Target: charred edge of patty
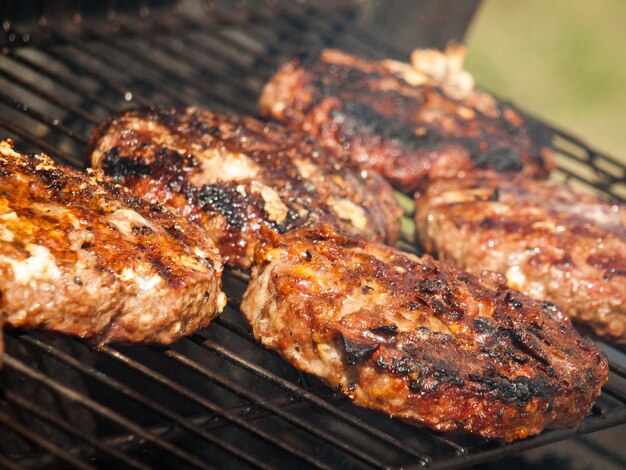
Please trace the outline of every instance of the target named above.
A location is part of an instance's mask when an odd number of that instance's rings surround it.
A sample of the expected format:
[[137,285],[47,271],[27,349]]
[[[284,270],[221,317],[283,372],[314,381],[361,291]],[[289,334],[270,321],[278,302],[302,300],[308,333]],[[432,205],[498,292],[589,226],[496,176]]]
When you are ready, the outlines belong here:
[[[340,127],[340,139],[345,143],[355,135],[365,133],[380,136],[383,141],[391,141],[406,151],[415,151],[421,149],[428,151],[435,151],[457,143],[467,150],[477,168],[485,169],[489,168],[499,172],[520,172],[524,166],[524,157],[515,149],[502,143],[491,143],[487,132],[481,138],[469,138],[450,136],[443,134],[435,128],[428,126],[423,134],[417,136],[414,126],[380,114],[369,104],[355,101],[356,91],[351,88],[346,89],[343,83],[355,84],[379,81],[384,78],[382,73],[372,71],[368,72],[344,65],[322,62],[319,53],[302,55],[294,59],[293,63],[309,71],[311,84],[319,91],[307,108],[308,110],[325,97],[335,96],[341,98],[342,106],[331,111],[331,117],[343,119],[344,125]],[[539,121],[531,118],[509,102],[497,100],[496,104],[500,117],[495,124],[502,126],[511,138],[527,132],[531,145],[527,157],[548,171],[550,164],[542,153],[542,149],[552,149],[554,133]],[[512,126],[503,115],[505,109],[512,110],[523,119],[523,126]],[[441,94],[461,107],[465,106],[462,102],[449,97],[437,86],[423,85],[422,87],[430,93]],[[475,110],[477,114],[488,121],[496,121]],[[414,99],[396,95],[395,100]],[[328,77],[337,77],[341,80],[329,80]]]

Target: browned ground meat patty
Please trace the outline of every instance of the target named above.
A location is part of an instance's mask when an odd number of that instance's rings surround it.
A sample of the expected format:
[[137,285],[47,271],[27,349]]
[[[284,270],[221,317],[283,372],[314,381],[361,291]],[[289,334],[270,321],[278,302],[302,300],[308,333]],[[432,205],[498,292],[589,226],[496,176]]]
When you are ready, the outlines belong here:
[[567,186],[527,179],[479,178],[436,182],[416,198],[416,223],[419,240],[427,251],[474,273],[490,270],[503,273],[510,285],[539,300],[549,300],[555,303],[577,323],[585,327],[602,339],[624,345],[626,341],[626,207],[608,203],[592,196],[574,192]]
[[191,107],[186,109],[146,109],[130,111],[112,118],[95,131],[88,154],[94,165],[139,195],[151,201],[160,201],[179,210],[183,215],[204,227],[216,243],[227,264],[248,268],[263,225],[282,232],[304,225],[328,222],[378,241],[394,242],[398,237],[401,211],[388,184],[376,172],[361,169],[345,155],[319,146],[303,134],[290,131],[279,125],[264,123],[258,120],[214,113]]
[[412,86],[382,62],[349,55],[336,50],[324,50],[320,54],[295,58],[281,66],[262,92],[259,103],[260,112],[298,129],[302,129],[335,148],[347,149],[355,160],[375,169],[390,181],[394,187],[406,192],[414,191],[427,181],[445,177],[463,177],[473,171],[512,172],[545,177],[553,167],[549,133],[509,104],[498,102],[486,94],[477,92],[461,100],[450,98],[440,88],[426,84]]
[[301,229],[278,237],[260,247],[241,309],[253,327],[253,334],[262,344],[279,352],[295,367],[319,377],[351,398],[355,403],[442,431],[461,430],[477,435],[509,441],[538,433],[543,429],[577,425],[589,411],[608,375],[607,359],[600,349],[573,329],[569,320],[553,304],[537,302],[507,287],[501,279],[481,279],[426,256],[421,259],[387,246],[336,233],[328,226],[322,230]]
[[86,175],[66,167],[58,166],[45,155],[25,156],[14,151],[10,142],[0,142],[0,292],[2,300],[0,310],[8,326],[22,328],[42,328],[85,338],[92,337],[99,343],[114,341],[167,343],[207,325],[224,307],[225,297],[221,290],[222,262],[212,241],[197,227],[156,204],[149,204],[97,173]]

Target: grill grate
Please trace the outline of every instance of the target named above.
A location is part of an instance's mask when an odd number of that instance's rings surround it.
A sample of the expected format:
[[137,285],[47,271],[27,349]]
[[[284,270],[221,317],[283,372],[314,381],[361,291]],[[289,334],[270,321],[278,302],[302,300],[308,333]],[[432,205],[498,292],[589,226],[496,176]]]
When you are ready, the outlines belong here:
[[[540,436],[507,445],[455,435],[442,435],[397,422],[371,411],[358,408],[313,378],[297,372],[273,353],[257,346],[238,308],[248,275],[234,270],[225,274],[224,287],[230,299],[226,312],[208,328],[170,347],[108,346],[95,349],[79,341],[36,332],[7,331],[4,369],[0,375],[0,465],[8,468],[69,466],[78,468],[111,467],[145,468],[171,466],[178,468],[235,466],[242,467],[404,467],[459,468],[626,423],[626,373],[624,353],[606,346],[612,361],[610,380],[588,419],[577,429],[547,431]],[[254,114],[256,96],[277,65],[298,51],[331,46],[376,56],[408,57],[408,53],[386,44],[354,25],[359,8],[347,3],[334,6],[332,12],[299,4],[279,3],[260,9],[211,10],[187,17],[182,10],[148,14],[144,1],[140,17],[109,11],[109,22],[59,27],[52,21],[41,21],[37,35],[28,38],[5,23],[5,44],[0,57],[0,127],[3,137],[13,137],[21,151],[45,151],[59,161],[81,167],[85,165],[82,156],[91,128],[114,112],[132,106],[158,103],[173,105],[197,104],[215,109]],[[560,176],[576,179],[587,188],[619,199],[626,196],[626,168],[615,160],[592,149],[566,133],[555,129]],[[413,250],[411,218],[405,217],[401,248]],[[398,195],[408,215],[411,210],[411,199]]]

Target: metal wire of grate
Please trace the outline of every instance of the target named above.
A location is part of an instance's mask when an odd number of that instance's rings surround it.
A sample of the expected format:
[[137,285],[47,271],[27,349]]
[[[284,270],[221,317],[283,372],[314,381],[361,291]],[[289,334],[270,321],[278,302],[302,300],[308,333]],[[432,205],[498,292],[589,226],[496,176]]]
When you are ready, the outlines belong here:
[[[172,466],[177,468],[246,467],[377,468],[403,467],[458,468],[498,458],[598,430],[626,423],[626,372],[623,353],[607,348],[612,359],[610,379],[591,414],[578,429],[548,431],[539,436],[507,445],[451,434],[443,435],[397,422],[371,411],[358,408],[313,378],[297,372],[273,353],[258,347],[238,309],[248,274],[232,270],[223,279],[230,301],[225,313],[208,328],[170,347],[109,346],[95,349],[79,341],[39,333],[7,332],[4,369],[0,374],[0,466],[12,467],[145,468]],[[152,104],[194,105],[254,114],[256,96],[277,65],[298,51],[332,46],[369,55],[403,57],[409,54],[370,36],[353,25],[357,7],[340,1],[331,14],[309,6],[284,2],[267,8],[224,11],[214,8],[201,15],[185,16],[184,10],[140,16],[118,15],[101,25],[82,25],[79,32],[45,23],[35,46],[23,41],[8,42],[0,57],[0,127],[3,137],[14,138],[20,151],[45,151],[59,161],[83,168],[83,151],[92,128],[112,113],[133,106]],[[626,168],[615,160],[592,149],[563,131],[555,130],[560,173],[616,199],[626,195]],[[413,251],[411,219],[404,217],[404,237],[398,246]],[[409,215],[411,211],[410,199],[398,194]],[[16,39],[24,36],[12,30]]]

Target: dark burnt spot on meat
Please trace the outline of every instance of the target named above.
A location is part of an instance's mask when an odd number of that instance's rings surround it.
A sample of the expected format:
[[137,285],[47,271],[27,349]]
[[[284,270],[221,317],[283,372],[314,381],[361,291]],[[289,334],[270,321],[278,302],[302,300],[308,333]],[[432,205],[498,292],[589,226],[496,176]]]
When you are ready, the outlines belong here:
[[368,285],[365,285],[361,287],[361,292],[363,295],[367,295],[374,291],[374,288]]
[[432,373],[433,377],[438,383],[442,383],[456,386],[461,387],[463,386],[465,382],[460,376],[457,370],[456,370],[449,364],[445,363],[445,364],[435,368]]
[[[290,69],[278,73],[273,81],[278,88],[291,86],[293,82],[285,77],[297,78],[307,93],[286,98],[286,110],[278,112],[272,110],[270,102],[262,103],[262,112],[335,141],[348,150],[366,144],[371,150],[370,164],[390,178],[400,189],[414,191],[433,173],[438,178],[437,165],[430,163],[451,158],[460,171],[487,169],[497,172],[522,172],[545,177],[552,166],[547,149],[552,147],[551,135],[510,104],[493,100],[493,110],[485,113],[474,102],[478,95],[461,100],[451,98],[440,88],[431,84],[409,85],[401,75],[389,70],[381,62],[355,57],[347,59],[345,63],[335,63],[316,53],[312,59],[292,62]],[[361,162],[366,158],[357,149],[352,156]],[[398,167],[410,169],[408,174],[398,174]]]
[[552,383],[549,379],[543,376],[532,378],[521,376],[517,377],[513,380],[499,374],[480,375],[472,373],[468,375],[468,379],[472,382],[479,384],[480,388],[483,392],[491,394],[498,399],[508,402],[526,403],[534,398],[538,398],[551,401],[551,396],[558,391],[560,387],[556,383]]
[[384,362],[388,370],[394,374],[399,375],[404,375],[421,374],[421,364],[415,359],[407,355],[400,358],[392,357],[388,363]]
[[[309,106],[315,105],[324,96],[341,97],[342,104],[340,109],[333,109],[330,114],[333,119],[343,121],[340,138],[347,142],[355,134],[368,134],[386,141],[392,140],[404,150],[411,151],[428,149],[435,150],[442,150],[449,144],[459,144],[468,151],[477,168],[489,168],[499,172],[517,172],[523,170],[523,159],[521,154],[510,147],[504,146],[505,139],[501,136],[497,138],[492,137],[491,132],[508,134],[510,139],[524,133],[523,127],[514,125],[504,118],[492,119],[475,109],[476,119],[484,120],[484,125],[478,126],[479,138],[446,133],[442,133],[436,119],[431,122],[403,121],[397,116],[414,114],[410,110],[416,110],[424,104],[424,97],[430,94],[437,97],[431,101],[456,103],[456,108],[461,105],[445,95],[440,88],[425,85],[417,88],[423,91],[421,95],[407,96],[396,90],[373,90],[371,84],[378,82],[385,77],[380,73],[363,71],[355,68],[342,66],[336,64],[326,65],[326,70],[319,74],[314,74],[313,85],[320,91]],[[510,105],[503,103],[495,103],[501,116],[506,108],[523,120],[522,115]],[[460,118],[454,114],[450,114],[449,118],[455,119],[458,127],[462,127]],[[377,107],[385,106],[388,112],[383,115]],[[539,153],[535,152],[534,159],[541,161]],[[541,146],[550,142],[541,140]]]
[[340,334],[345,354],[346,361],[349,365],[353,365],[370,358],[378,348],[379,344],[369,344],[351,340],[344,335]]
[[436,278],[435,279],[427,278],[419,281],[419,287],[422,292],[433,294],[439,293],[442,294],[447,294],[449,291],[449,286],[446,285],[442,279]]
[[160,277],[165,280],[168,285],[173,288],[177,288],[181,287],[185,283],[182,277],[173,272],[172,264],[157,257],[151,256],[148,259],[149,263],[154,267]]
[[180,240],[184,238],[185,234],[184,230],[179,224],[175,223],[171,223],[169,224],[164,224],[164,227],[167,233],[175,239]]
[[490,332],[494,330],[494,326],[493,322],[490,318],[486,317],[479,317],[474,319],[473,323],[475,330],[479,333]]
[[133,234],[138,235],[144,236],[146,237],[152,235],[155,231],[150,227],[143,225],[133,225],[131,231],[132,229]]
[[581,338],[577,341],[577,345],[582,349],[586,351],[590,351],[594,349],[594,345],[592,341],[586,338]]
[[420,392],[423,388],[424,384],[424,376],[420,374],[416,379],[410,379],[409,382],[409,390],[414,393]]
[[[124,113],[112,119],[110,128],[100,138],[100,146],[110,145],[105,138],[113,134],[119,154],[103,167],[106,174],[114,173],[117,180],[139,194],[175,207],[192,221],[201,225],[209,224],[215,230],[209,235],[219,244],[228,244],[229,262],[248,264],[251,247],[255,244],[259,227],[263,225],[283,233],[306,224],[329,222],[350,230],[362,231],[352,221],[340,218],[336,205],[329,203],[333,197],[345,198],[362,207],[368,218],[386,218],[387,199],[393,201],[391,193],[382,180],[361,175],[360,167],[336,149],[323,147],[306,135],[279,125],[265,123],[254,119],[214,113],[193,107],[178,109],[153,107]],[[220,174],[209,174],[221,165],[230,166],[235,162],[228,155],[247,161],[250,171],[222,179]],[[389,234],[379,226],[386,225],[386,220],[376,220],[383,223],[368,225],[364,232],[375,237],[384,237]],[[383,205],[372,196],[364,194],[365,187],[387,191]],[[127,165],[119,156],[136,160]],[[306,170],[312,167],[309,162],[316,165],[310,176]],[[294,159],[304,162],[301,166],[292,164]],[[158,126],[155,132],[149,129],[155,122]],[[213,216],[218,216],[219,223],[212,223]]]
[[51,169],[43,169],[38,171],[38,176],[41,181],[51,190],[56,191],[60,191],[64,189],[68,184],[68,176],[61,170],[57,168]]
[[534,267],[539,268],[544,265],[546,261],[553,266],[561,268],[567,268],[572,266],[575,264],[573,259],[571,253],[563,253],[560,257],[556,257],[548,259],[545,254],[539,249],[536,253],[529,257],[528,261],[530,265]]
[[552,302],[548,301],[543,301],[542,303],[542,307],[545,311],[550,313],[551,314],[556,314],[558,311],[558,306]]
[[[515,293],[507,297],[506,287],[496,286],[426,257],[418,261],[388,247],[355,241],[347,242],[350,237],[307,228],[279,237],[287,253],[279,254],[272,250],[269,265],[259,265],[270,272],[281,303],[262,310],[249,302],[243,314],[253,319],[260,312],[273,320],[290,321],[293,317],[301,320],[302,345],[311,355],[308,360],[303,354],[293,357],[281,344],[278,348],[297,367],[306,367],[310,358],[321,359],[327,367],[320,376],[332,384],[357,382],[359,391],[353,398],[357,403],[428,424],[441,423],[441,410],[462,422],[464,429],[475,432],[475,403],[480,404],[489,430],[507,428],[522,420],[524,431],[543,420],[535,432],[558,421],[562,426],[579,422],[591,405],[606,374],[606,362],[596,364],[596,354],[583,351],[575,342],[581,337],[569,326],[562,331],[560,321],[545,314],[542,305]],[[465,316],[447,329],[430,305],[424,304],[418,313],[406,310],[407,299],[416,298],[436,297],[447,308],[465,304]],[[298,283],[309,280],[314,269],[323,269],[323,280],[315,279],[321,289],[305,300],[287,295],[286,290],[298,289]],[[326,344],[328,321],[338,322],[348,344],[354,364],[349,365],[345,357],[345,341],[336,335],[330,345]],[[360,295],[360,288],[371,279],[376,281],[376,302]],[[343,360],[339,365],[320,353],[322,346],[336,346]],[[265,333],[254,334],[259,338],[277,333],[287,346],[299,341],[288,333],[270,329]],[[345,315],[344,300],[349,296],[352,303],[356,292],[360,309]],[[301,257],[304,250],[312,250],[316,265],[310,265]],[[538,335],[532,325],[533,321],[543,325]],[[450,295],[437,283],[443,281],[449,287]],[[588,379],[587,369],[593,370],[595,379]],[[392,325],[393,334],[381,334]],[[306,267],[301,279],[298,267]],[[514,305],[515,300],[521,300],[521,308]],[[253,287],[260,280],[252,278]]]
[[219,184],[205,185],[198,189],[192,186],[187,186],[187,197],[189,202],[197,202],[200,208],[205,211],[213,211],[218,213],[225,217],[229,225],[233,227],[239,228],[243,227],[246,221],[245,213],[242,207],[245,205],[240,196],[234,195],[232,190]]
[[521,329],[517,329],[512,331],[511,337],[515,346],[517,346],[520,351],[532,357],[539,362],[545,365],[549,365],[550,363],[548,356],[542,346],[541,342],[537,340],[535,336],[524,330]]
[[151,174],[151,167],[141,159],[120,156],[120,150],[118,147],[114,147],[105,153],[102,163],[102,168],[105,173],[113,178],[114,181],[119,182],[125,178],[134,177],[144,177]]
[[398,333],[398,329],[397,325],[384,325],[369,329],[373,334],[388,337],[392,337],[397,335]]
[[[274,221],[267,221],[265,223],[275,230],[282,234],[308,223],[309,222],[309,218],[301,216],[299,212],[293,207],[289,204],[287,207],[287,214],[283,222],[279,223]],[[312,210],[307,214],[312,217]]]
[[376,136],[384,140],[392,140],[398,145],[407,150],[415,150],[427,144],[431,135],[428,133],[421,136],[417,135],[413,126],[401,122],[392,118],[386,118],[369,106],[353,101],[343,101],[341,108],[331,111],[331,114],[334,119],[343,121],[345,132],[341,135],[347,140],[357,133],[368,133]]
[[523,307],[523,303],[517,297],[517,295],[510,291],[507,291],[504,298],[505,302],[507,302],[512,308],[516,309],[520,309]]

